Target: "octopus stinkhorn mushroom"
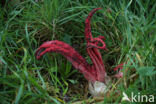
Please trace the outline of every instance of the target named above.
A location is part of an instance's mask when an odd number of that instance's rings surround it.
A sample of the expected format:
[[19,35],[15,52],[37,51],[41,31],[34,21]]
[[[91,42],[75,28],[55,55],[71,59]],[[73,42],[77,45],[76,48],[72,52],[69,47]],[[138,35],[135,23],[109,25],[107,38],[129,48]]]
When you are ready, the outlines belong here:
[[[102,58],[101,53],[100,55],[99,49],[107,50],[106,45],[104,41],[105,40],[104,36],[101,36],[94,38],[92,36],[90,23],[92,15],[98,10],[102,8],[95,8],[97,9],[93,9],[89,14],[85,22],[85,37],[87,44],[87,52],[92,61],[92,65],[88,64],[88,62],[72,47],[66,43],[56,40],[48,41],[44,43],[37,49],[36,54],[36,58],[39,59],[46,53],[49,52],[54,52],[62,54],[65,57],[71,62],[73,66],[81,72],[88,81],[89,83],[89,89],[90,93],[94,96],[101,96],[107,92],[108,88],[108,82],[109,82],[111,78],[107,75],[104,64]],[[114,71],[117,71],[118,69],[122,69],[123,64],[121,64],[114,68]],[[122,77],[122,73],[120,70],[119,73],[116,74],[115,77]],[[102,46],[100,45],[99,47],[99,44],[102,44]]]

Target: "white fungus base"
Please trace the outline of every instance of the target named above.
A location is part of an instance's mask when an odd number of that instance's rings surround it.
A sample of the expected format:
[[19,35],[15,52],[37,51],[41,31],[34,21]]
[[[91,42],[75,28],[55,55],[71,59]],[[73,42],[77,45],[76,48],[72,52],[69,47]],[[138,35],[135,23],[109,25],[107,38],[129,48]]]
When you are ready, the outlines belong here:
[[95,81],[94,83],[90,82],[89,83],[89,90],[91,94],[95,97],[105,96],[103,95],[107,93],[106,92],[109,90],[108,83],[110,82],[110,78],[107,78],[106,83],[98,82],[100,81]]

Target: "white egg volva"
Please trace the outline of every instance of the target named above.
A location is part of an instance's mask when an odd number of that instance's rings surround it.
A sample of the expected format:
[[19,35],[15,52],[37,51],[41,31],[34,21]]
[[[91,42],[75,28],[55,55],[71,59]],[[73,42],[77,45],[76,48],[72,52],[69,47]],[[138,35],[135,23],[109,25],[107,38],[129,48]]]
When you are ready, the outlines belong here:
[[109,89],[109,83],[111,80],[112,79],[108,76],[107,75],[105,82],[105,83],[98,81],[93,82],[89,81],[89,89],[90,95],[91,93],[94,97],[98,97],[103,96],[106,94]]

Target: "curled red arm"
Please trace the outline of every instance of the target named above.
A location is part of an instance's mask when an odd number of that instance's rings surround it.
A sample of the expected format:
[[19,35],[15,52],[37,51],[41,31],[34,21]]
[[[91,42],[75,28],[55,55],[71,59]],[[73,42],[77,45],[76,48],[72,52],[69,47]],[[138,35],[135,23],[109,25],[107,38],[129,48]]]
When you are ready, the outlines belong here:
[[[89,14],[85,22],[85,37],[87,44],[87,50],[88,54],[90,57],[93,63],[93,64],[92,68],[93,66],[96,71],[97,75],[97,77],[98,81],[105,82],[106,73],[102,58],[101,53],[100,55],[99,49],[105,49],[106,51],[107,47],[106,49],[106,45],[103,40],[105,39],[104,36],[100,36],[95,38],[92,37],[91,29],[91,25],[90,24],[91,18],[96,11],[102,8],[95,8],[97,9],[93,9]],[[99,43],[103,44],[101,45],[103,46],[98,46]]]
[[49,52],[54,52],[59,53],[68,59],[76,69],[77,69],[84,75],[87,80],[93,81],[97,80],[96,77],[95,69],[94,71],[91,67],[81,55],[73,48],[69,45],[61,41],[55,40],[51,41],[49,41],[44,43],[37,49],[36,54],[36,58],[39,59],[46,53]]

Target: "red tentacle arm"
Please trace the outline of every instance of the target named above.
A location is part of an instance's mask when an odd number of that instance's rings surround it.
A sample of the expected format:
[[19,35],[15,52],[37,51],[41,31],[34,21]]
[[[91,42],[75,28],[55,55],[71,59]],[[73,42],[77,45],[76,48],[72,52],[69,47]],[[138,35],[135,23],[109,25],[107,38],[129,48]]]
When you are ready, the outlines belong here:
[[96,11],[102,8],[97,8],[95,9],[94,9],[89,13],[87,18],[85,22],[85,36],[87,43],[91,41],[92,37],[91,28],[90,24],[91,18]]
[[[102,36],[98,36],[100,37],[94,38],[92,36],[91,30],[91,26],[90,24],[91,18],[96,11],[102,8],[95,8],[97,9],[93,9],[89,14],[85,22],[85,36],[87,43],[87,51],[93,63],[93,67],[95,68],[97,75],[97,77],[98,81],[105,82],[106,73],[102,58],[102,57],[98,49],[105,49],[106,51],[106,48],[107,50],[106,45],[103,40],[106,39]],[[103,44],[101,45],[103,46],[98,46],[99,43]]]
[[114,71],[118,71],[117,74],[114,75],[114,77],[118,78],[122,78],[123,76],[123,72],[120,71],[124,68],[123,67],[124,63],[119,64],[116,68],[115,66]]
[[96,76],[96,72],[95,71],[86,61],[76,50],[69,45],[61,41],[55,40],[51,41],[49,41],[44,43],[37,49],[36,54],[36,58],[39,59],[46,53],[49,52],[54,52],[59,53],[61,54],[69,60],[75,68],[79,70],[85,77],[87,80],[92,81],[93,81],[93,82],[97,80]]

